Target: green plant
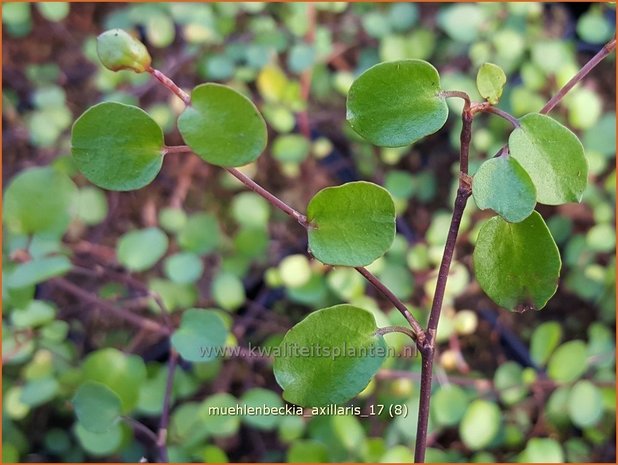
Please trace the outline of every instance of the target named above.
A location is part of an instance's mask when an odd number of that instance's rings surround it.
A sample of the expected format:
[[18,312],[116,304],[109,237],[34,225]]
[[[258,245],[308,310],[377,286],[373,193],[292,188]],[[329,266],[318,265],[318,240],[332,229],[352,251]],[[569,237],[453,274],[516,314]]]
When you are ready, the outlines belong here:
[[[118,103],[104,103],[90,108],[75,123],[72,135],[73,156],[84,175],[100,187],[117,190],[137,189],[149,183],[159,172],[165,155],[193,151],[207,162],[222,167],[273,206],[285,212],[307,230],[310,253],[325,264],[353,267],[392,302],[410,325],[410,329],[394,326],[377,327],[373,315],[362,308],[345,305],[325,308],[310,315],[286,334],[280,346],[284,355],[277,358],[273,369],[287,401],[307,407],[344,402],[363,390],[381,365],[384,334],[397,331],[413,338],[422,358],[421,386],[415,456],[417,463],[425,460],[436,334],[460,223],[467,200],[472,195],[480,209],[490,209],[498,213],[479,230],[473,259],[478,283],[496,304],[516,312],[542,308],[556,291],[561,262],[553,237],[541,216],[533,211],[536,203],[555,205],[580,200],[586,186],[587,164],[581,143],[570,130],[546,115],[590,70],[616,47],[613,39],[539,111],[517,118],[496,107],[507,79],[497,65],[482,66],[477,77],[478,91],[487,101],[475,104],[465,92],[442,90],[437,70],[423,60],[407,60],[375,65],[353,82],[348,95],[347,117],[353,129],[372,143],[385,147],[405,146],[440,130],[448,117],[447,98],[463,98],[459,184],[426,330],[381,281],[364,267],[388,251],[395,236],[395,203],[387,191],[372,183],[356,182],[322,190],[309,202],[306,216],[262,188],[236,167],[255,160],[266,146],[266,124],[254,104],[233,88],[214,84],[199,84],[189,96],[161,72],[151,67],[151,59],[144,47],[123,31],[110,31],[99,36],[99,53],[106,67],[149,73],[183,101],[186,106],[177,123],[187,145],[166,146],[159,126],[142,109]],[[188,361],[200,357],[191,350],[197,343],[204,347],[221,347],[225,325],[217,313],[197,309],[186,312],[179,329],[159,325],[156,330],[170,335],[174,348]],[[482,112],[498,115],[514,126],[507,145],[480,167],[474,178],[468,175],[468,159],[474,116]],[[90,432],[102,432],[93,415],[108,417],[106,432],[113,426],[119,409],[133,398],[117,398],[93,384],[83,384],[74,401],[81,427]],[[139,270],[158,260],[166,246],[158,243],[165,237],[155,229],[140,231],[140,237],[125,237],[127,247],[120,247],[120,260],[130,269]],[[178,354],[171,351],[158,443],[162,460],[167,460],[166,437],[171,392]],[[291,354],[289,348],[314,344],[333,349],[345,343],[355,354],[336,360]],[[499,416],[496,405],[480,400],[462,418],[462,425]],[[497,433],[496,421],[480,436],[461,435],[472,450],[482,449]],[[92,407],[92,395],[108,399],[105,412]],[[572,396],[586,396],[592,385],[580,384],[573,389]],[[528,454],[539,444],[529,444]],[[578,424],[588,421],[575,415]],[[359,356],[364,349],[372,354]]]

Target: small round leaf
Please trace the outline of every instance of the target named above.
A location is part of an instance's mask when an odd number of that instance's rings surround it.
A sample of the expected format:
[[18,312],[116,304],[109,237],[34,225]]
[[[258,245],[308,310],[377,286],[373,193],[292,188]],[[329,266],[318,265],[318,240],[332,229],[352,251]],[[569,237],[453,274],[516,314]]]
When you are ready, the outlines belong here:
[[254,104],[247,98],[236,91],[226,86],[211,83],[198,86],[193,90],[191,97],[191,104],[180,116],[178,120],[178,127],[185,141],[193,151],[206,161],[212,164],[225,167],[241,166],[255,161],[266,147],[267,137],[266,123]]
[[342,403],[352,398],[364,389],[381,365],[386,355],[386,345],[382,336],[375,336],[376,324],[373,315],[367,311],[350,305],[338,305],[316,311],[288,331],[278,349],[279,354],[274,363],[274,372],[278,383],[284,389],[283,396],[288,402],[307,407]]
[[574,385],[569,394],[568,407],[569,415],[573,423],[581,429],[593,426],[601,419],[603,412],[603,398],[600,389],[588,380],[580,380]]
[[375,145],[389,147],[405,146],[436,132],[445,124],[448,114],[448,108],[444,98],[440,93],[440,78],[436,69],[430,64],[421,60],[403,60],[379,64],[372,67],[359,76],[351,86],[347,99],[347,119],[354,130]]
[[580,202],[587,183],[588,166],[583,147],[576,135],[567,128],[550,117],[544,115],[531,113],[520,118],[520,126],[513,131],[509,137],[509,148],[511,156],[518,161],[531,178],[536,188],[538,202],[547,205],[557,205],[569,202]]
[[559,251],[543,219],[537,212],[533,212],[527,219],[519,223],[508,223],[498,216],[488,220],[479,231],[473,258],[476,278],[487,295],[497,304],[510,310],[521,312],[531,309],[541,309],[556,291],[561,265]]
[[218,355],[217,350],[224,346],[228,332],[222,318],[214,311],[193,308],[185,311],[182,316],[180,327],[172,334],[171,341],[173,346],[185,360],[193,362],[205,362],[215,359]]
[[502,415],[500,410],[495,403],[483,400],[475,400],[469,406],[460,424],[459,429],[460,436],[465,445],[472,450],[480,450],[486,448],[494,439],[497,435],[500,429]]
[[163,132],[154,120],[140,108],[115,102],[104,102],[90,108],[76,120],[72,132],[72,153],[78,168],[91,182],[105,189],[123,191],[139,189],[150,183],[160,171],[163,158]]
[[110,389],[104,385],[97,382],[88,381],[80,386],[72,401],[74,406],[76,415],[80,423],[86,430],[96,433],[102,433],[108,431],[118,420],[121,413],[121,402],[118,396]]
[[497,104],[502,94],[504,86],[506,82],[506,76],[501,67],[491,63],[484,63],[479,69],[476,80],[476,84],[480,95],[493,105]]
[[586,345],[582,340],[573,340],[560,345],[552,355],[548,362],[547,373],[551,379],[559,383],[566,383],[575,381],[586,372],[588,365],[587,361],[588,357],[588,353]]
[[70,178],[50,167],[38,167],[25,170],[16,175],[10,182],[4,193],[3,214],[3,221],[10,230],[19,233],[30,234],[40,232],[56,232],[63,233],[69,224],[71,217],[71,208],[77,194],[77,188]]
[[517,161],[511,157],[500,157],[487,160],[480,167],[473,179],[472,193],[477,206],[482,210],[491,209],[508,221],[514,223],[522,221],[532,213],[536,204],[536,190],[530,177]]
[[312,225],[308,230],[309,247],[313,255],[325,264],[357,267],[368,265],[381,256],[390,248],[395,236],[395,208],[393,200],[387,190],[375,184],[361,181],[348,183],[340,186],[323,189],[312,198],[307,208],[307,217]]
[[530,346],[530,355],[533,361],[540,366],[546,364],[550,356],[562,339],[562,328],[559,322],[555,321],[548,321],[536,327],[531,337]]
[[152,267],[166,252],[168,245],[168,239],[164,232],[157,228],[152,227],[141,230],[131,231],[122,236],[118,243],[117,251],[118,261],[129,270],[134,271],[143,271]]

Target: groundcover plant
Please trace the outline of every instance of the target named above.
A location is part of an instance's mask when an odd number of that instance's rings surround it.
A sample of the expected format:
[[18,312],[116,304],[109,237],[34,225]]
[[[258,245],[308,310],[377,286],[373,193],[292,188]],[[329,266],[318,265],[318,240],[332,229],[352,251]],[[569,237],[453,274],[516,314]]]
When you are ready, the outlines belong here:
[[[75,118],[70,134],[70,154],[47,166],[26,168],[11,178],[4,192],[4,277],[3,360],[11,371],[5,391],[6,433],[2,438],[8,462],[28,455],[76,460],[88,456],[155,461],[345,461],[549,461],[609,459],[615,417],[614,340],[611,328],[615,319],[613,203],[615,172],[609,161],[615,154],[615,114],[604,111],[597,94],[582,85],[616,49],[606,5],[593,5],[575,22],[581,38],[597,45],[580,66],[560,39],[535,44],[525,34],[542,37],[541,23],[551,19],[540,5],[451,5],[432,12],[411,4],[375,5],[149,4],[112,10],[106,24],[124,25],[103,31],[85,51],[104,66],[98,80],[125,94],[110,95]],[[336,163],[336,138],[318,134],[310,102],[312,92],[328,100],[330,85],[345,94],[345,108],[329,108],[328,122],[345,120],[342,133],[363,178],[314,189],[321,164]],[[585,326],[587,341],[564,334],[581,334],[560,319],[526,320],[530,327],[518,335],[519,322],[549,305],[562,282],[562,256],[568,266],[585,270],[567,277],[570,291],[599,314],[573,323]],[[183,27],[186,63],[196,62],[204,78],[182,87],[171,78],[174,64],[159,68],[148,47],[126,28],[141,26],[147,42],[163,51],[176,42],[176,23]],[[459,152],[453,192],[441,188],[417,161],[430,159],[414,149],[443,134]],[[440,71],[429,61],[436,42],[429,17],[446,33],[446,49],[468,44],[471,76]],[[44,82],[33,99],[42,119],[62,119],[66,92],[49,82],[63,67],[32,68],[31,74]],[[435,199],[441,191],[453,208],[430,219],[423,241],[402,214]],[[372,55],[360,48],[357,73],[347,72],[345,36],[359,29],[379,45]],[[4,11],[9,34],[27,34],[32,12],[28,3]],[[596,225],[577,236],[579,204],[589,196]],[[170,91],[168,102],[142,109],[134,97],[159,90]],[[498,344],[506,348],[488,380],[472,366],[496,354]],[[84,234],[89,225],[123,231],[114,244]],[[41,414],[55,417],[32,445],[24,434]],[[460,338],[481,335],[480,314],[493,340],[462,350]],[[143,227],[116,224],[115,211],[128,205]],[[40,14],[62,22],[68,8],[39,4]],[[296,178],[294,195],[274,195],[279,178]],[[270,235],[281,235],[297,245],[294,253],[269,244]],[[460,228],[470,245],[453,265]],[[491,13],[508,19],[484,38]],[[413,175],[405,169],[405,157],[417,158]],[[164,187],[155,195],[139,195],[158,182]],[[287,57],[288,76],[277,62],[279,52]],[[279,165],[257,161],[267,151]],[[45,147],[46,139],[38,134],[29,143]],[[272,223],[280,211],[294,221]],[[370,173],[399,163],[384,176]],[[236,28],[244,24],[252,34],[245,38]],[[285,40],[288,33],[297,39],[288,50]],[[345,70],[331,79],[329,66]],[[272,33],[281,20],[283,36]],[[253,82],[260,98],[251,99]],[[269,190],[253,179],[266,179]]]

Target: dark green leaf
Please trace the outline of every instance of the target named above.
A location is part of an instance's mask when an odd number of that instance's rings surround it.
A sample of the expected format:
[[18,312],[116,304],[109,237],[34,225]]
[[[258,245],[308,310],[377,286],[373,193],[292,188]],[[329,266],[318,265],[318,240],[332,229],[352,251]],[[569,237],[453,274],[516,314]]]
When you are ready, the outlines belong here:
[[538,202],[549,205],[557,205],[569,202],[580,202],[587,183],[588,168],[583,147],[576,135],[567,128],[548,116],[532,113],[520,118],[520,127],[515,129],[509,137],[509,148],[511,156],[517,160],[529,175],[536,188]]
[[445,98],[441,96],[439,72],[430,64],[420,60],[404,60],[375,65],[356,79],[350,88],[347,99],[347,118],[354,130],[374,144],[379,146],[392,147],[405,146],[436,132],[445,124],[448,114]]
[[219,354],[216,351],[224,346],[228,332],[222,319],[217,312],[194,308],[187,310],[183,313],[182,320],[180,326],[173,334],[171,338],[171,343],[184,359],[193,362],[206,362],[216,358]]
[[111,429],[113,425],[117,422],[121,413],[121,402],[118,396],[114,392],[104,385],[96,382],[88,381],[80,386],[75,395],[72,401],[76,415],[80,423],[86,430],[96,433],[102,433]]
[[507,221],[514,223],[522,221],[532,213],[536,204],[536,190],[530,177],[517,161],[511,157],[498,157],[485,161],[474,176],[472,194],[477,205],[481,210],[491,209],[500,215]]
[[372,314],[360,308],[348,305],[339,305],[316,311],[292,328],[285,336],[278,350],[279,354],[274,363],[274,372],[278,383],[284,390],[283,397],[289,402],[303,406],[320,406],[345,402],[363,390],[381,365],[386,355],[386,346],[383,337],[374,335],[377,328]]
[[364,266],[371,263],[386,252],[392,244],[395,234],[395,209],[393,200],[388,191],[374,184],[360,181],[323,189],[312,198],[307,209],[307,217],[312,225],[308,230],[309,248],[315,257],[325,264],[351,266]]
[[204,160],[215,165],[227,167],[241,166],[255,161],[266,147],[267,137],[266,123],[253,103],[241,94],[226,86],[215,84],[203,84],[194,89],[191,96],[191,106],[187,107],[178,120],[178,127],[186,143]]
[[560,256],[556,245],[543,219],[536,211],[521,223],[509,223],[498,217],[492,218],[485,223],[479,232],[473,258],[476,277],[480,285],[490,298],[499,305],[513,311],[521,312],[531,309],[541,309],[556,291],[561,267]]
[[163,134],[161,129],[147,113],[136,107],[114,102],[104,102],[90,108],[76,120],[72,132],[72,154],[79,169],[91,182],[105,189],[123,191],[139,189],[150,183],[160,171],[163,158]]

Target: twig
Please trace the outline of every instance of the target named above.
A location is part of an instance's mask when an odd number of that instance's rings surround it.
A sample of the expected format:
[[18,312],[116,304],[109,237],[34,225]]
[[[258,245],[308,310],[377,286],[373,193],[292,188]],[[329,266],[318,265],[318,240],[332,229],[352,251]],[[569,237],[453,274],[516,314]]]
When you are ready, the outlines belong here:
[[190,96],[173,82],[170,78],[160,71],[151,67],[146,70],[167,88],[173,93],[177,96],[188,106],[191,104],[191,100]]
[[414,338],[418,344],[424,344],[425,334],[420,324],[410,312],[406,306],[377,278],[364,267],[355,267],[355,269],[383,295],[397,308],[406,319],[412,328],[415,336]]
[[140,328],[159,333],[167,336],[171,333],[169,329],[153,321],[130,312],[124,311],[108,301],[101,299],[69,281],[63,278],[53,278],[50,282],[65,291],[76,296],[85,302],[102,309]]
[[132,427],[136,432],[140,432],[147,437],[155,444],[157,443],[157,437],[153,431],[149,429],[146,425],[130,417],[126,416],[122,416],[120,419]]
[[595,67],[616,48],[616,38],[614,37],[611,41],[606,44],[600,51],[581,68],[579,72],[574,75],[543,107],[540,111],[540,113],[545,114],[549,113],[564,97],[574,86],[578,83]]
[[159,450],[160,461],[164,463],[169,462],[167,447],[168,425],[169,423],[171,399],[173,390],[174,376],[178,359],[178,353],[172,348],[170,348],[170,355],[168,363],[168,370],[162,410],[156,444]]
[[452,216],[444,251],[440,267],[426,333],[426,343],[423,347],[419,347],[422,359],[418,424],[415,448],[415,463],[424,462],[427,443],[428,419],[429,421],[433,362],[435,347],[435,339],[443,302],[450,267],[462,217],[467,201],[471,194],[471,189],[468,174],[468,161],[471,136],[473,115],[469,106],[462,111],[462,119],[463,123],[461,132],[460,161],[460,178]]
[[404,334],[408,336],[416,342],[416,334],[408,328],[400,326],[389,326],[385,327],[379,328],[373,334],[383,336],[392,333],[400,333]]
[[[521,127],[520,126],[519,120],[509,113],[498,108],[492,105],[479,105],[477,111],[481,112],[490,113],[497,115],[506,120],[515,128]],[[475,109],[473,106],[473,111]]]

